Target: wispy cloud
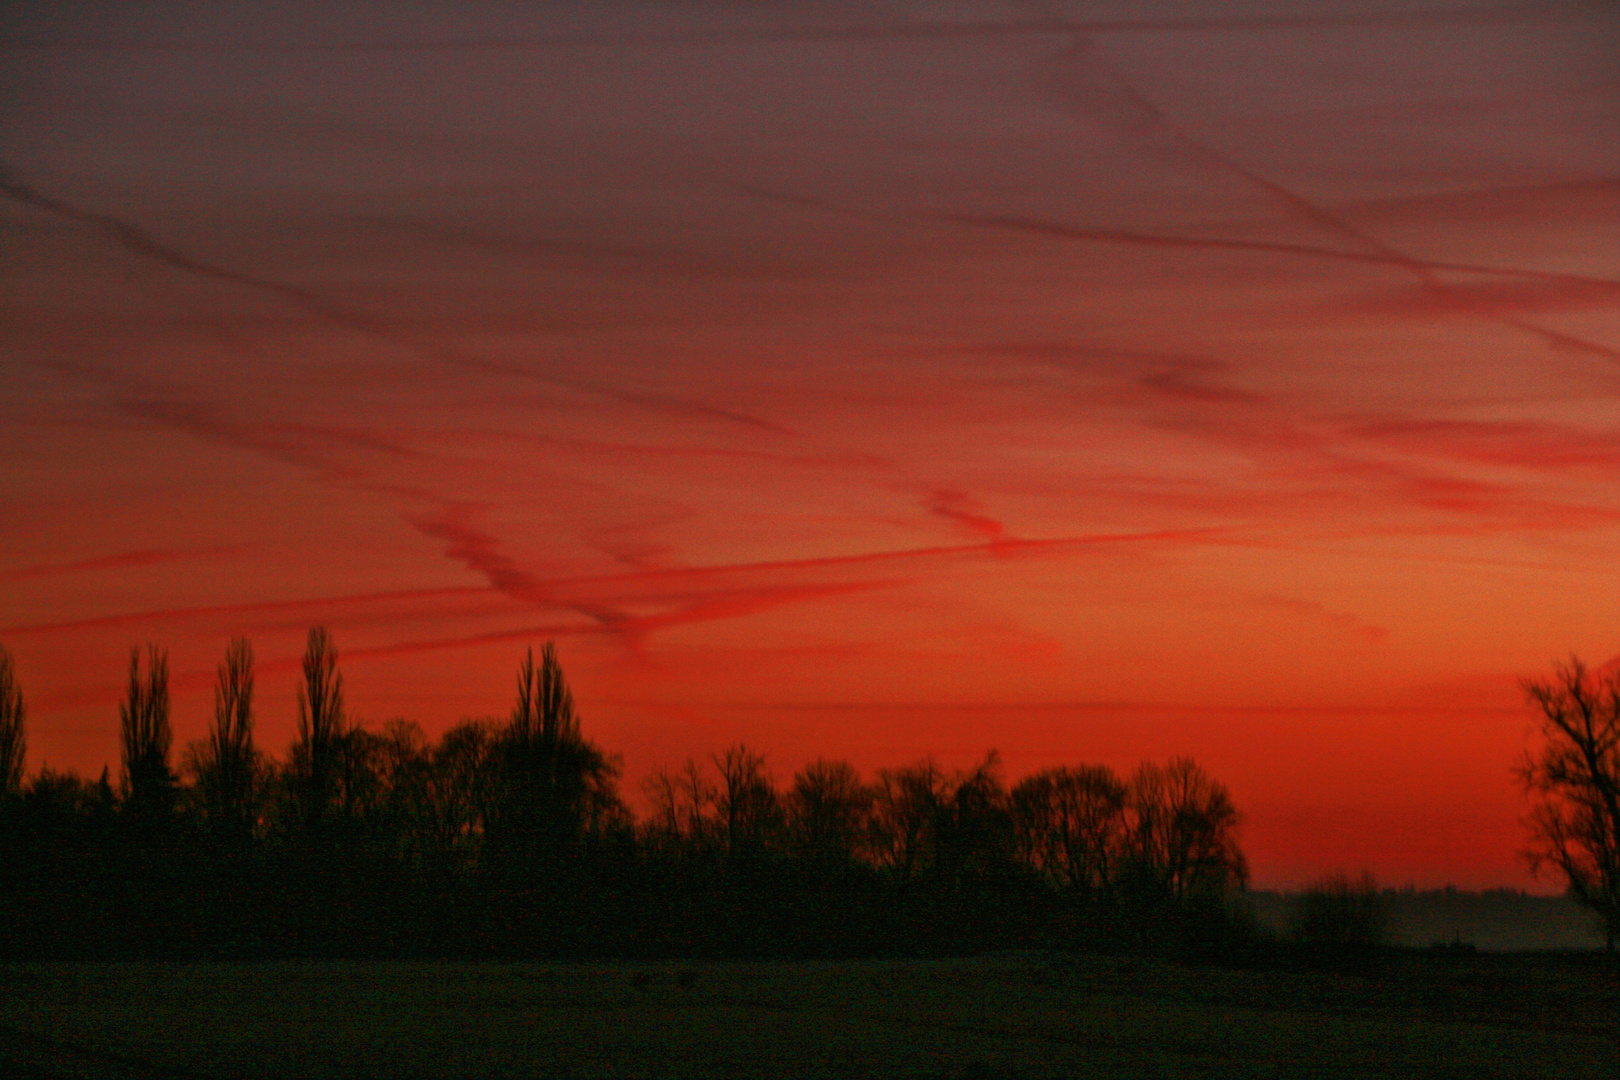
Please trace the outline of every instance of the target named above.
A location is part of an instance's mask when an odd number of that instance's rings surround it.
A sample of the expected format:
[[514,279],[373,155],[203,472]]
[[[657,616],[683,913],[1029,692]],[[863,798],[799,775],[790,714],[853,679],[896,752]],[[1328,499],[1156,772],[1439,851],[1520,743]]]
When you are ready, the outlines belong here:
[[162,608],[54,622],[22,623],[0,627],[0,635],[15,637],[106,629],[117,627],[152,626],[184,620],[235,621],[258,615],[293,613],[303,619],[318,622],[347,607],[369,606],[407,601],[413,602],[460,598],[488,593],[486,589],[474,587],[403,590],[388,592],[203,606]]
[[374,338],[431,362],[521,378],[606,397],[650,411],[716,419],[775,434],[792,434],[789,430],[769,420],[667,394],[607,385],[588,379],[551,377],[521,365],[485,358],[400,329],[394,321],[333,300],[314,289],[270,279],[195,258],[155,238],[147,230],[115,216],[88,210],[39,192],[14,178],[11,169],[0,161],[0,194],[24,205],[92,227],[132,253],[178,271],[257,292],[291,304],[324,323]]
[[239,545],[202,548],[153,549],[129,551],[66,562],[37,564],[0,572],[0,581],[19,581],[109,570],[117,570],[242,553],[246,548]]
[[1253,600],[1258,604],[1304,618],[1321,621],[1371,641],[1381,641],[1389,636],[1388,628],[1367,623],[1352,613],[1332,611],[1319,602],[1281,595],[1259,594]]

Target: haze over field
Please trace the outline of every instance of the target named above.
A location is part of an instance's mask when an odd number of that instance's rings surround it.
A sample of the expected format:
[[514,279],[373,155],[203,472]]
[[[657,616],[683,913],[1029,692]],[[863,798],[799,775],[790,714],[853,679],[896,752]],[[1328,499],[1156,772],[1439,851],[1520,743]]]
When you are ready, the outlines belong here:
[[591,738],[623,756],[628,779],[744,739],[784,774],[822,753],[871,769],[931,754],[963,766],[995,745],[1014,776],[1048,764],[1194,757],[1233,790],[1256,883],[1285,886],[1346,866],[1397,884],[1526,885],[1514,768],[1535,722],[1517,683],[1573,649],[1601,664],[1620,644],[1620,15],[1606,3],[724,3],[15,5],[1,17],[0,210],[0,632],[28,693],[30,761],[94,773],[117,758],[117,707],[129,645],[153,640],[171,648],[180,740],[204,733],[215,666],[232,634],[251,635],[260,658],[259,740],[278,754],[293,736],[297,659],[311,623],[333,628],[355,713],[442,730],[462,716],[504,713],[526,644],[557,638]]

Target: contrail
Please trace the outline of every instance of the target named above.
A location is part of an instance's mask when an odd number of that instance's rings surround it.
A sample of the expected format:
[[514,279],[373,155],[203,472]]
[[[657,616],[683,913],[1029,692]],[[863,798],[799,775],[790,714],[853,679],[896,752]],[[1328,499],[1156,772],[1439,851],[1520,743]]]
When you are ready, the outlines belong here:
[[[1412,273],[1427,291],[1453,308],[1536,336],[1549,346],[1583,351],[1620,364],[1620,349],[1580,338],[1502,313],[1452,288],[1437,275],[1440,268],[1490,273],[1490,269],[1436,264],[1412,257],[1363,230],[1333,211],[1187,134],[1159,106],[1143,94],[1128,77],[1097,51],[1082,33],[1071,46],[1052,58],[1068,66],[1056,74],[1078,71],[1081,81],[1053,88],[1059,108],[1111,129],[1125,143],[1141,143],[1151,134],[1162,134],[1179,153],[1237,177],[1265,192],[1304,219],[1361,247],[1364,259],[1373,259]],[[1355,252],[1344,252],[1329,257],[1354,258]],[[1058,230],[1040,230],[1058,236]]]
[[10,636],[17,636],[98,628],[177,619],[280,612],[399,601],[488,594],[489,588],[479,586],[387,591],[289,600],[161,609],[49,623],[23,624],[0,628],[0,633]]
[[585,380],[550,377],[527,369],[467,356],[455,350],[397,332],[385,321],[355,309],[332,302],[315,291],[198,260],[158,240],[139,227],[111,215],[86,210],[40,192],[13,179],[9,169],[0,162],[0,193],[18,202],[65,219],[86,224],[137,255],[190,274],[258,291],[289,303],[333,326],[373,337],[432,362],[532,380],[567,389],[598,395],[651,411],[714,419],[774,434],[791,435],[795,433],[768,420],[671,396],[606,386]]

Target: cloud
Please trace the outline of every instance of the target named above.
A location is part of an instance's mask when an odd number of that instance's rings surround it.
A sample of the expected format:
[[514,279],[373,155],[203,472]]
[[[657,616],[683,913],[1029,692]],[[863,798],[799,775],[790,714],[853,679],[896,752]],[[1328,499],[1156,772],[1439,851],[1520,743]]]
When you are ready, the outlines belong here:
[[334,596],[200,606],[162,608],[78,619],[0,627],[0,634],[12,637],[66,633],[117,627],[189,620],[216,620],[266,614],[298,614],[301,621],[318,622],[330,616],[334,609],[350,607],[456,598],[487,594],[488,590],[477,587],[451,587],[445,588],[416,589]]
[[1002,540],[1006,530],[1002,523],[984,514],[977,501],[959,491],[939,490],[932,493],[925,505],[929,511],[955,523],[971,533],[984,537],[989,543],[994,544]]
[[0,162],[0,193],[16,201],[62,218],[89,225],[134,254],[188,274],[248,289],[287,302],[329,325],[372,337],[432,362],[516,377],[601,396],[657,413],[724,421],[771,434],[792,435],[790,430],[770,420],[670,395],[607,385],[589,379],[550,377],[525,366],[486,359],[420,336],[402,333],[391,320],[331,300],[316,290],[245,273],[198,259],[156,239],[142,228],[114,216],[87,210],[42,193],[14,179],[9,168]]
[[[1620,364],[1620,349],[1527,321],[1454,286],[1440,275],[1439,266],[1409,255],[1357,225],[1349,217],[1196,138],[1171,119],[1082,34],[1069,46],[1051,56],[1039,84],[1055,107],[1106,129],[1126,144],[1151,157],[1182,169],[1233,177],[1264,193],[1300,221],[1348,245],[1348,253],[1375,258],[1388,265],[1408,271],[1431,301],[1537,336],[1549,347],[1585,352]],[[1066,234],[1063,228],[1050,226],[1032,229],[1055,237]],[[1074,238],[1099,239],[1071,229]],[[1005,221],[983,221],[1013,228]],[[1144,236],[1130,242],[1150,243]]]
[[[1449,27],[1475,25],[1513,25],[1589,16],[1593,6],[1574,0],[1532,0],[1528,2],[1412,10],[1351,10],[1307,14],[1165,18],[1080,19],[1054,15],[1041,18],[883,21],[879,19],[809,26],[765,25],[731,29],[696,28],[661,31],[584,30],[575,32],[424,37],[393,35],[332,41],[239,37],[224,41],[195,38],[0,37],[0,49],[103,52],[110,51],[202,53],[360,53],[463,52],[765,43],[844,43],[942,40],[1085,33],[1105,34],[1220,33],[1389,27]],[[697,22],[710,14],[700,5],[691,9]]]
[[157,564],[238,554],[246,550],[245,545],[226,545],[204,548],[180,548],[135,550],[68,562],[39,564],[0,572],[0,581],[17,581],[107,570],[117,570]]
[[1178,543],[1211,538],[1216,531],[1204,529],[1026,539],[1005,537],[995,521],[963,510],[963,496],[936,501],[937,513],[992,538],[980,543],[936,546],[783,560],[671,567],[565,578],[545,578],[525,571],[502,551],[498,538],[471,525],[475,507],[455,506],[437,516],[416,521],[424,533],[447,542],[446,553],[486,578],[494,589],[524,604],[573,610],[638,650],[648,634],[677,625],[738,617],[796,603],[873,589],[889,588],[901,582],[886,571],[876,578],[844,576],[852,572],[985,556],[1050,556],[1101,546]]
[[330,304],[314,291],[238,271],[196,259],[155,238],[145,229],[112,215],[91,211],[42,193],[16,179],[9,166],[0,161],[0,193],[16,202],[64,219],[87,225],[134,254],[181,272],[245,288],[280,299],[324,320],[348,328],[381,335],[387,333],[379,324],[360,313]]
[[1262,606],[1279,610],[1297,616],[1322,622],[1371,641],[1382,641],[1389,637],[1390,631],[1384,627],[1367,623],[1352,613],[1331,611],[1319,602],[1276,594],[1257,594],[1253,596],[1254,602]]
[[607,628],[619,627],[629,621],[629,616],[615,607],[587,599],[564,597],[557,583],[543,581],[521,568],[516,561],[501,551],[501,543],[496,537],[473,526],[479,508],[467,503],[447,502],[434,515],[407,516],[408,521],[425,535],[446,542],[445,554],[488,580],[491,588],[515,600],[534,606],[569,608]]
[[1574,470],[1601,470],[1604,476],[1613,476],[1612,470],[1620,470],[1620,433],[1529,421],[1482,421],[1423,418],[1383,420],[1354,427],[1351,431],[1359,437],[1433,457],[1554,472]]
[[1387,288],[1362,291],[1337,301],[1309,306],[1303,313],[1294,305],[1298,317],[1331,315],[1385,323],[1398,320],[1416,320],[1470,316],[1514,317],[1523,314],[1551,314],[1611,309],[1620,305],[1620,282],[1592,280],[1539,280],[1449,283],[1442,293],[1426,287]]
[[[1270,253],[1306,259],[1404,269],[1425,275],[1443,272],[1484,275],[1530,282],[1528,288],[1565,289],[1594,298],[1613,296],[1620,287],[1620,281],[1576,274],[1553,273],[1531,269],[1415,259],[1387,249],[1379,251],[1354,251],[1309,244],[1241,238],[1197,236],[1089,227],[1034,218],[999,215],[941,212],[926,214],[927,219],[1063,239],[1150,248]],[[1465,293],[1451,305],[1464,310],[1478,310]],[[1442,286],[1441,299],[1452,296],[1452,286]]]
[[340,450],[360,450],[408,460],[421,460],[426,455],[394,438],[379,432],[351,426],[334,426],[268,421],[234,421],[220,417],[217,410],[203,403],[167,401],[151,396],[123,398],[121,408],[130,415],[157,422],[209,442],[254,451],[274,460],[309,470],[327,483],[351,483],[364,480],[372,471],[357,464],[342,462]]
[[622,243],[557,236],[515,235],[508,232],[493,233],[405,218],[368,215],[361,219],[403,234],[421,238],[435,251],[463,249],[524,257],[545,269],[613,279],[644,276],[652,278],[694,278],[699,280],[807,282],[820,277],[788,262],[768,259],[752,252],[750,256],[713,254],[674,244]]

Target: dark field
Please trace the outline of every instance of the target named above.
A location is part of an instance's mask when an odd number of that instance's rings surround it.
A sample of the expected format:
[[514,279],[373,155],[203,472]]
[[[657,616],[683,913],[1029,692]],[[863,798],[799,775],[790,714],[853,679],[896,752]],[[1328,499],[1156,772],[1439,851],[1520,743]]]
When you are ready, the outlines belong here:
[[1192,968],[1155,960],[1030,953],[943,960],[606,964],[402,962],[295,962],[248,964],[78,963],[0,965],[0,1075],[23,1077],[466,1077],[501,1076],[674,1077],[1420,1076],[1569,1078],[1620,1076],[1620,970],[1600,956],[1395,954],[1360,973]]

